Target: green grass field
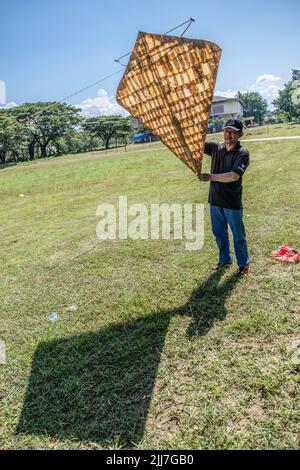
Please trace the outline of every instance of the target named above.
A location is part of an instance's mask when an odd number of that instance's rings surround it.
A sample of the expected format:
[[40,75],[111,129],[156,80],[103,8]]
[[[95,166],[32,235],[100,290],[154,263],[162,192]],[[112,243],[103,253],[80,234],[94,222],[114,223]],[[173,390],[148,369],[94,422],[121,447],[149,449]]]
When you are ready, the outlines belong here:
[[[247,143],[251,157],[251,164],[244,178],[244,215],[252,261],[252,274],[241,279],[236,277],[234,267],[221,274],[212,274],[211,268],[217,260],[217,253],[210,227],[208,206],[205,207],[205,243],[202,251],[190,252],[185,250],[184,241],[146,240],[100,241],[96,238],[96,208],[102,202],[117,204],[119,195],[128,195],[128,203],[207,203],[208,183],[200,183],[192,173],[167,150],[161,149],[101,157],[94,153],[41,160],[0,170],[0,230],[1,236],[0,337],[6,344],[7,364],[0,367],[0,448],[11,449],[276,449],[299,449],[299,399],[300,369],[292,363],[293,343],[300,341],[299,266],[277,264],[270,256],[271,251],[286,242],[299,247],[300,233],[300,140],[281,141]],[[48,322],[48,316],[55,311],[60,316],[56,323]],[[72,304],[78,305],[78,310],[72,313],[65,311]],[[204,170],[209,169],[209,157],[205,157]],[[281,135],[290,130],[280,128],[277,132]]]

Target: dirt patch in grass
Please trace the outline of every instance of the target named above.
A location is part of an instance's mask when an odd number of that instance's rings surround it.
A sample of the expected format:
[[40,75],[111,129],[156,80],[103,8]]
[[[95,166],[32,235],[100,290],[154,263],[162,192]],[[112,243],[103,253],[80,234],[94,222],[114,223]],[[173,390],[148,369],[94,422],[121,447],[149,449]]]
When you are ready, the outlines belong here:
[[68,256],[66,256],[64,252],[56,252],[54,253],[48,257],[48,261],[51,267],[52,266],[56,264],[61,262],[62,261],[66,261],[68,260]]

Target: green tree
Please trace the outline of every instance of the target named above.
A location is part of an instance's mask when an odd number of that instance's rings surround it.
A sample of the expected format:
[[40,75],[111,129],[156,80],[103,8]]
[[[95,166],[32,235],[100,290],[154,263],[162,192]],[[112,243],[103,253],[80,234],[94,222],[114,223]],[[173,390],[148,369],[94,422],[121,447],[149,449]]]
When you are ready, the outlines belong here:
[[59,139],[69,133],[76,126],[80,123],[82,119],[79,115],[80,110],[70,105],[63,103],[53,102],[27,103],[12,109],[11,111],[18,121],[23,124],[29,144],[29,154],[32,159],[35,155],[35,145],[39,145],[42,157],[47,157],[49,147],[56,148],[56,144]]
[[300,69],[292,69],[292,79],[293,81],[298,80],[300,80]]
[[215,129],[214,130],[214,132],[221,132],[225,123],[225,119],[223,118],[213,118],[209,119],[209,128]]
[[12,156],[15,161],[18,161],[20,156],[23,152],[27,145],[26,134],[25,134],[23,125],[17,121],[15,117],[10,113],[10,110],[0,110],[0,163],[5,164]]
[[281,111],[277,116],[277,120],[284,122],[287,122],[289,118],[288,113],[284,112],[286,111]]
[[274,105],[278,113],[283,112],[287,113],[289,121],[290,119],[296,118],[300,115],[299,110],[294,104],[292,99],[293,91],[294,93],[293,81],[291,80],[285,84],[282,90],[279,90],[279,95],[277,99],[273,100],[272,104]]
[[78,131],[78,135],[80,139],[80,147],[79,151],[85,152],[93,150],[98,149],[100,148],[102,144],[102,140],[98,137],[90,134],[89,132],[84,129],[80,129],[82,130]]
[[118,136],[122,135],[122,139],[126,135],[130,135],[132,129],[130,123],[130,118],[127,117],[125,118],[121,116],[98,116],[100,117],[90,118],[86,119],[83,123],[83,128],[89,132],[94,136],[101,138],[105,146],[105,149],[108,149],[111,139]]
[[101,147],[102,143],[101,139],[93,136],[88,132],[82,129],[73,129],[68,133],[64,136],[58,139],[56,143],[56,146],[58,153],[63,154],[70,153],[85,152],[93,150]]
[[265,115],[268,109],[267,101],[263,98],[261,94],[257,92],[248,92],[244,93],[238,92],[236,98],[240,99],[243,103],[244,111],[244,117],[254,117],[257,122],[262,123]]

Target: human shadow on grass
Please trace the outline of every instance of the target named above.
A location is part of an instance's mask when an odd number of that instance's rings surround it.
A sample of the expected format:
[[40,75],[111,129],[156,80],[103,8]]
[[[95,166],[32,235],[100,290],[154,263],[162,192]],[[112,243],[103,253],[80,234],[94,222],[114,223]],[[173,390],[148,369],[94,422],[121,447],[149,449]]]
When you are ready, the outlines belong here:
[[97,443],[105,447],[111,446],[130,447],[136,445],[142,437],[161,355],[170,319],[175,315],[192,315],[192,320],[187,332],[189,336],[200,336],[206,334],[212,327],[215,321],[223,320],[226,315],[225,302],[235,285],[238,279],[235,275],[228,277],[224,284],[219,285],[222,273],[215,273],[195,290],[186,304],[178,308],[144,316],[139,319],[112,325],[97,332],[86,333],[69,338],[40,343],[34,355],[29,383],[22,411],[16,433],[46,435],[61,439],[65,438]]

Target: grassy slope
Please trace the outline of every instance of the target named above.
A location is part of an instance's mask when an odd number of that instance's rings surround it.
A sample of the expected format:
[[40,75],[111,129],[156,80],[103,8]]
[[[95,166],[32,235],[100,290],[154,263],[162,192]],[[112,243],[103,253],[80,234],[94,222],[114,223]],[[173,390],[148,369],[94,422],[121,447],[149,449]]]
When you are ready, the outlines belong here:
[[[212,276],[210,268],[217,256],[206,207],[205,247],[199,252],[186,252],[182,241],[126,241],[98,242],[95,235],[97,205],[103,202],[116,203],[119,194],[127,194],[129,203],[176,202],[206,202],[208,185],[200,183],[167,149],[98,159],[93,154],[40,161],[2,170],[0,174],[0,231],[1,237],[0,338],[6,340],[8,364],[0,367],[0,448],[129,448],[299,448],[299,372],[291,362],[291,344],[300,338],[299,313],[299,266],[276,265],[269,255],[270,251],[285,242],[299,246],[300,225],[299,218],[299,141],[248,143],[251,154],[251,166],[247,171],[244,184],[245,219],[253,265],[252,275],[238,281],[232,269],[221,276]],[[52,311],[58,311],[59,321],[53,325],[46,320]],[[80,307],[76,313],[66,313],[65,308],[74,303]]]

